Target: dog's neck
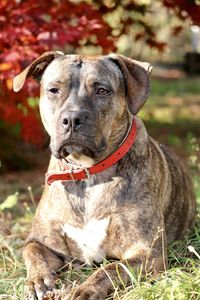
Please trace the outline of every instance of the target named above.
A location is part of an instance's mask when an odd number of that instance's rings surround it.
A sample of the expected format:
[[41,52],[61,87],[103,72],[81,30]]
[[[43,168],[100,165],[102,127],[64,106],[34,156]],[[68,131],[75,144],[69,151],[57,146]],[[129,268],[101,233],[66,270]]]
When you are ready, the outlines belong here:
[[136,122],[135,118],[134,118],[130,127],[126,135],[123,140],[114,152],[110,155],[98,163],[89,168],[84,168],[77,166],[65,161],[59,161],[60,169],[60,171],[55,173],[47,173],[46,176],[47,183],[50,184],[55,181],[59,180],[64,181],[73,180],[75,181],[80,180],[84,180],[90,178],[92,175],[103,172],[105,170],[111,167],[119,161],[129,150],[133,144],[136,136]]

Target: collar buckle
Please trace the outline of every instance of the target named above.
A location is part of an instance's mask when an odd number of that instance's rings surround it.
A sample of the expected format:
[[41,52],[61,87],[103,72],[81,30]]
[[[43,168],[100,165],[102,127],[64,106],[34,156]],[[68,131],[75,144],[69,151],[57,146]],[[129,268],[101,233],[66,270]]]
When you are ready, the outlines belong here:
[[85,179],[87,179],[91,178],[91,175],[88,168],[84,168],[83,170],[84,170],[86,177]]

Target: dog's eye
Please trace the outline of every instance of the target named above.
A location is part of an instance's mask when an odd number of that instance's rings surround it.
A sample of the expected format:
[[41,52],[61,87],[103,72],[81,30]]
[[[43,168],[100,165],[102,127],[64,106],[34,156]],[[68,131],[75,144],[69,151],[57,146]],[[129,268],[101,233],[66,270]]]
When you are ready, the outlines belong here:
[[57,94],[59,92],[58,88],[50,88],[48,91],[53,94]]
[[96,94],[103,95],[105,95],[109,93],[109,91],[103,88],[100,88],[98,89]]

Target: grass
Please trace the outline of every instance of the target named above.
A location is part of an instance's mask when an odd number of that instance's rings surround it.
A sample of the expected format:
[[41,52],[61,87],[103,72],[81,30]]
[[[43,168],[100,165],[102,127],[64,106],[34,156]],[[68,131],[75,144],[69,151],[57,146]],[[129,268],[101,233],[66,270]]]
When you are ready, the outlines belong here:
[[200,93],[199,77],[194,77],[190,76],[192,77],[188,77],[180,79],[167,79],[169,80],[163,79],[152,79],[151,82],[151,97],[159,97],[159,101],[162,101],[162,98],[159,96],[180,96],[185,97],[189,95],[199,95]]
[[[200,164],[199,147],[200,143],[199,139],[200,135],[200,91],[199,78],[191,79],[186,79],[168,81],[152,80],[152,93],[146,105],[142,111],[141,115],[151,135],[155,137],[175,150],[188,166],[190,170],[195,189],[199,212],[200,200]],[[193,232],[186,235],[182,241],[175,242],[169,246],[168,253],[169,266],[167,271],[152,281],[148,275],[145,279],[139,274],[134,274],[131,269],[127,271],[131,279],[131,284],[127,287],[115,287],[114,295],[109,296],[108,299],[129,300],[154,300],[159,299],[168,300],[187,300],[200,299],[200,216],[198,215],[196,225]],[[1,206],[0,219],[0,299],[9,299],[26,300],[25,291],[26,271],[21,256],[21,249],[25,238],[29,230],[35,207],[34,198],[41,188],[34,186],[32,191],[29,187],[19,186],[16,182],[12,182],[3,189],[4,200],[7,199],[7,205]],[[67,269],[60,270],[59,278],[56,283],[58,291],[58,295],[63,293],[68,289],[81,283],[93,272],[95,268],[85,268],[81,269],[70,264]],[[11,193],[13,197],[7,198]]]

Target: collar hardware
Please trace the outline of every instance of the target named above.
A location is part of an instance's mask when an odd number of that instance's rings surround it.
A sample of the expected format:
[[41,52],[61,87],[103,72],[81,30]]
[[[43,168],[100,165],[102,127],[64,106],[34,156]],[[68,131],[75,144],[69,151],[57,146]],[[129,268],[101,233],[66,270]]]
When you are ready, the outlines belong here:
[[88,179],[92,176],[91,175],[88,168],[84,168],[85,174],[87,179]]

